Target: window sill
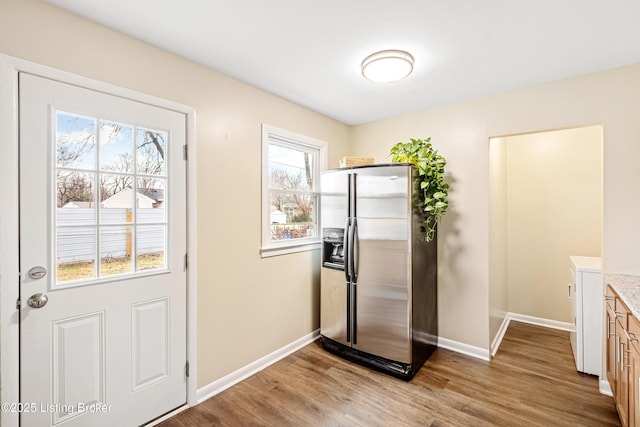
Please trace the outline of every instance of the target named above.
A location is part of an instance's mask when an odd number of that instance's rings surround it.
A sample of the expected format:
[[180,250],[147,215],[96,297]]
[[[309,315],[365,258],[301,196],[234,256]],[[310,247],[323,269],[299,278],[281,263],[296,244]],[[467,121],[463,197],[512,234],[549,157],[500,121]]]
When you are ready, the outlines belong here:
[[321,241],[315,241],[311,242],[307,241],[305,242],[300,242],[283,245],[262,247],[260,251],[262,258],[283,255],[300,252],[321,249]]

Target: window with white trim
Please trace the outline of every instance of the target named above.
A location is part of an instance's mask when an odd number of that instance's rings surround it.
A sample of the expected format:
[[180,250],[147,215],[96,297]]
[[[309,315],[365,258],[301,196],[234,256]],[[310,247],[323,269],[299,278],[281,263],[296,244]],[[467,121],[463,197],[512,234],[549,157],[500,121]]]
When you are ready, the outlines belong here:
[[320,171],[325,169],[328,143],[263,124],[262,129],[262,245],[261,252],[263,257],[320,248],[319,226],[319,194]]

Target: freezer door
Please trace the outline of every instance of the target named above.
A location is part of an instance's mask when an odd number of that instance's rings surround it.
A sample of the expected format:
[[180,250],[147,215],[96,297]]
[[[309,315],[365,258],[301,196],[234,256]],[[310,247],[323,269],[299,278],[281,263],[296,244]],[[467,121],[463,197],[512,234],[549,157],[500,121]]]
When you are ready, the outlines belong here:
[[353,345],[357,349],[378,356],[405,363],[411,363],[410,308],[410,244],[409,240],[411,221],[411,168],[407,166],[385,166],[359,169],[354,169],[355,176],[354,237],[354,255],[355,281],[353,294],[355,311]]
[[320,187],[321,195],[320,199],[321,229],[336,228],[344,228],[345,222],[349,215],[349,170],[331,170],[322,173]]
[[[320,311],[321,335],[345,345],[349,345],[350,339],[350,325],[351,315],[349,309],[351,299],[349,294],[350,290],[347,274],[344,269],[321,267]],[[347,233],[349,214],[349,174],[347,170],[325,171],[321,176],[321,195],[320,199],[321,223],[323,242],[321,258],[323,261],[330,258],[327,253],[333,246],[325,243],[325,239],[335,239],[337,230],[342,230],[343,236]]]

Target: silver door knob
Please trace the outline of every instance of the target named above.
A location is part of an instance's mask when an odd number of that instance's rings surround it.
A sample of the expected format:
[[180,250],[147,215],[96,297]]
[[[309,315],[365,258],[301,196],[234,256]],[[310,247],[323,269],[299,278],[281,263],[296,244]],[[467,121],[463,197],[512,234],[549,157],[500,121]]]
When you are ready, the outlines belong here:
[[40,279],[47,275],[47,270],[43,267],[39,266],[36,266],[31,268],[28,272],[28,276],[32,279]]
[[32,295],[28,300],[28,305],[33,308],[41,308],[46,305],[48,301],[48,297],[44,294],[40,293],[39,293]]

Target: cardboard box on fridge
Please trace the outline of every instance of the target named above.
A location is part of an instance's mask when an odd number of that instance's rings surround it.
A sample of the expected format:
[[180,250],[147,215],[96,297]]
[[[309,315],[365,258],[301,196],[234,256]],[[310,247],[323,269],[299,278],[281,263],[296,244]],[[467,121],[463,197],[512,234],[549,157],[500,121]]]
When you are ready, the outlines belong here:
[[344,167],[356,166],[369,165],[374,164],[374,158],[370,157],[347,156],[346,156],[341,159],[339,163],[341,168]]

